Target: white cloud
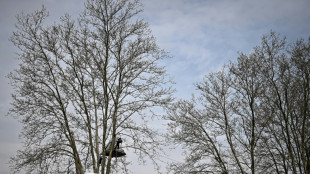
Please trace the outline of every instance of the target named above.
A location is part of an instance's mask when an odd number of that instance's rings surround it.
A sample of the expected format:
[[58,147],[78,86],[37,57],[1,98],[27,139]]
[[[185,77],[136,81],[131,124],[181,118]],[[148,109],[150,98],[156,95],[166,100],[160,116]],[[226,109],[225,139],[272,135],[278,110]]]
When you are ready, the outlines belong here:
[[[154,1],[144,0],[145,6],[145,17],[158,40],[160,45],[172,54],[174,58],[173,64],[169,66],[169,70],[175,77],[179,88],[183,88],[185,84],[192,84],[202,76],[207,73],[216,69],[226,63],[237,58],[237,51],[250,52],[254,46],[259,45],[261,36],[273,30],[287,36],[294,40],[302,36],[306,33],[309,35],[310,28],[309,23],[305,22],[310,16],[310,12],[306,8],[310,5],[309,1],[305,1],[275,0],[271,1],[267,0],[258,1],[236,0],[207,1],[197,0],[193,1],[177,0],[163,1],[165,0]],[[182,74],[184,78],[178,77]]]

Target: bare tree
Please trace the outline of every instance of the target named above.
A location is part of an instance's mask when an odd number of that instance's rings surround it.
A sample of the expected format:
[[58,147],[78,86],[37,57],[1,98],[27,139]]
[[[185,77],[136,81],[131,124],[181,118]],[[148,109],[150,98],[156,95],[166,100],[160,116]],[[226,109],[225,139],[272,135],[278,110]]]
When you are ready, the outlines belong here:
[[199,97],[188,101],[178,101],[168,114],[167,119],[171,121],[170,126],[171,141],[183,144],[188,153],[184,164],[176,163],[170,165],[170,169],[175,173],[199,173],[207,171],[213,173],[309,173],[309,96],[310,49],[308,41],[300,40],[288,47],[284,39],[272,32],[262,38],[262,45],[254,48],[254,52],[248,55],[241,53],[236,63],[224,67],[221,71],[207,75],[202,82],[196,85],[200,92]]
[[171,169],[176,173],[227,173],[236,169],[228,167],[232,164],[227,158],[229,155],[225,149],[223,137],[227,137],[230,146],[233,150],[234,158],[239,161],[234,144],[232,141],[233,125],[234,121],[231,117],[233,107],[229,100],[231,99],[232,93],[230,85],[231,81],[227,76],[225,69],[217,73],[212,73],[204,78],[204,82],[200,83],[196,85],[201,93],[199,98],[194,98],[190,101],[181,101],[177,102],[168,114],[167,119],[171,121],[169,125],[170,128],[169,135],[172,141],[178,144],[183,144],[188,150],[185,164],[175,164],[171,165]]
[[[234,95],[232,98],[232,102],[235,102],[238,106],[234,108],[234,116],[238,118],[239,130],[238,136],[234,135],[236,136],[239,143],[239,147],[248,155],[244,155],[243,162],[247,166],[249,166],[251,173],[254,174],[256,170],[256,165],[260,165],[259,164],[260,159],[256,160],[256,146],[260,139],[261,134],[264,128],[260,123],[264,122],[264,112],[261,106],[261,96],[263,92],[264,88],[262,81],[262,78],[260,74],[261,66],[261,60],[252,54],[249,55],[241,54],[238,59],[238,63],[230,65],[230,72],[232,77],[232,81],[231,85],[234,90]],[[241,170],[241,164],[237,163]],[[242,173],[244,172],[242,169]]]
[[273,170],[279,173],[309,173],[309,157],[306,161],[307,154],[306,150],[301,150],[309,147],[309,127],[305,127],[309,122],[310,119],[309,114],[309,60],[310,60],[309,53],[310,50],[309,43],[304,42],[304,40],[300,40],[288,47],[286,45],[285,38],[281,39],[278,34],[272,33],[268,36],[264,36],[262,41],[262,46],[258,47],[255,54],[264,60],[264,66],[262,69],[266,88],[265,93],[264,102],[272,115],[267,125],[266,135],[264,147],[267,147],[269,155],[268,158],[273,160],[273,165],[277,167]]
[[153,115],[151,111],[164,107],[171,102],[173,91],[169,85],[170,81],[166,76],[165,69],[158,64],[160,60],[167,58],[167,54],[158,47],[145,21],[136,17],[141,11],[140,1],[120,0],[89,0],[85,5],[85,10],[78,20],[72,20],[69,15],[62,16],[60,24],[47,25],[43,22],[49,15],[44,8],[31,14],[22,14],[17,17],[16,30],[11,38],[12,42],[20,49],[19,58],[21,62],[19,69],[9,74],[12,85],[15,89],[10,115],[15,115],[24,125],[21,136],[25,139],[25,148],[19,151],[16,156],[11,158],[12,168],[16,173],[25,168],[28,173],[72,173],[83,174],[87,169],[97,173],[102,165],[101,173],[111,173],[112,165],[112,150],[107,158],[103,158],[103,162],[99,164],[100,153],[106,154],[108,140],[112,139],[112,149],[116,142],[115,138],[116,134],[120,134],[124,140],[126,149],[132,148],[142,158],[146,156],[155,162],[159,144],[157,140],[157,132],[148,126],[145,122]]

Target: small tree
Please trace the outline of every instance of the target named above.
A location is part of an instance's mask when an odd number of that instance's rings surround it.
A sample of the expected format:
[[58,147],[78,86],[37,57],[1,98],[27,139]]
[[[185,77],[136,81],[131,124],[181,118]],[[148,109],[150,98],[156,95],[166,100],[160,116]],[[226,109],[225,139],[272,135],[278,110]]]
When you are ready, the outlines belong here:
[[[10,115],[16,115],[24,126],[21,135],[25,141],[23,150],[18,151],[17,155],[11,159],[12,169],[17,172],[24,168],[29,173],[73,173],[82,174],[88,169],[98,173],[100,169],[99,159],[101,153],[105,154],[107,142],[112,139],[112,148],[115,143],[115,134],[120,134],[124,140],[127,149],[132,148],[142,158],[146,156],[155,161],[158,149],[157,133],[146,124],[145,120],[151,116],[152,110],[164,107],[170,102],[172,92],[165,74],[165,69],[158,64],[160,60],[167,58],[167,54],[159,48],[151,34],[146,22],[135,17],[141,12],[139,1],[121,0],[88,0],[85,6],[85,11],[78,20],[72,20],[68,15],[62,16],[60,24],[45,25],[44,20],[49,16],[45,8],[32,14],[22,14],[17,17],[18,21],[11,40],[20,50],[19,57],[21,63],[19,69],[9,74],[12,85],[15,89]],[[111,173],[112,149],[109,156],[103,159],[101,173]]]

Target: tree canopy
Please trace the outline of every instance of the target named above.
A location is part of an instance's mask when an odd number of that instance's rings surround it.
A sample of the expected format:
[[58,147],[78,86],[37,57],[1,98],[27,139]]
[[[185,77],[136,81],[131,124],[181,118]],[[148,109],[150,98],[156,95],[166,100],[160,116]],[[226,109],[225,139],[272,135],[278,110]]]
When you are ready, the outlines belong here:
[[271,31],[269,35],[263,36],[261,46],[255,47],[253,52],[249,54],[241,53],[236,62],[224,66],[222,70],[206,75],[202,82],[196,84],[199,95],[190,100],[179,100],[170,110],[167,119],[171,121],[168,135],[173,143],[183,144],[187,152],[185,163],[171,163],[170,170],[175,173],[289,173],[310,173],[310,52],[310,38],[307,40],[301,39],[291,44],[286,44],[286,39]]
[[[159,48],[146,22],[137,16],[142,10],[140,2],[135,0],[88,0],[85,4],[85,10],[78,19],[73,19],[68,15],[64,15],[59,22],[52,24],[45,24],[48,13],[44,7],[31,14],[20,14],[17,18],[16,30],[10,39],[19,50],[18,56],[21,63],[17,70],[8,75],[15,90],[10,115],[14,115],[24,124],[21,136],[25,141],[24,146],[10,162],[15,173],[23,170],[29,173],[70,173],[83,174],[87,170],[94,172],[109,173],[117,168],[112,162],[112,150],[107,158],[103,158],[102,164],[99,164],[100,153],[105,154],[108,142],[112,139],[110,148],[114,148],[116,133],[122,136],[125,149],[132,149],[142,158],[146,157],[156,162],[156,156],[160,142],[157,139],[157,131],[152,128],[145,122],[154,115],[152,111],[164,107],[172,101],[172,91],[164,67],[158,65],[160,61],[169,57],[165,51]],[[123,157],[118,160],[123,164],[118,168],[126,172],[127,161]]]
[[[274,32],[263,36],[261,44],[248,54],[240,53],[237,60],[223,66],[221,70],[207,74],[202,81],[195,84],[198,93],[189,100],[181,99],[174,102],[172,83],[160,61],[170,58],[168,54],[158,46],[147,23],[139,17],[143,9],[139,0],[87,0],[84,10],[76,20],[66,14],[52,24],[47,24],[46,20],[49,16],[48,11],[43,7],[31,14],[21,14],[17,16],[16,28],[10,40],[19,49],[18,56],[20,63],[19,67],[8,75],[14,89],[12,106],[8,114],[16,118],[24,125],[20,136],[24,141],[24,146],[10,161],[13,173],[24,171],[28,173],[69,173],[84,174],[86,171],[105,174],[114,173],[130,173],[127,167],[131,162],[123,158],[111,159],[116,156],[112,148],[123,142],[123,148],[134,153],[141,159],[149,158],[158,170],[157,160],[162,157],[161,150],[163,143],[160,139],[159,133],[148,124],[149,120],[155,117],[168,120],[167,138],[171,144],[181,144],[184,149],[185,162],[173,162],[168,165],[169,172],[178,174],[199,173],[219,173],[223,174],[234,173],[291,173],[296,174],[301,173],[310,174],[310,39],[300,39],[293,43],[287,43],[286,38]],[[158,117],[157,111],[164,113],[164,117]],[[117,139],[117,135],[121,136],[122,140]]]

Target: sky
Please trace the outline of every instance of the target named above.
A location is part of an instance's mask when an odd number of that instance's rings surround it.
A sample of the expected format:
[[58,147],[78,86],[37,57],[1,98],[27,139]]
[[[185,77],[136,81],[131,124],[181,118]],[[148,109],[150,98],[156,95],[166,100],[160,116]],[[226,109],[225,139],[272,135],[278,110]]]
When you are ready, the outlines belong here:
[[[250,53],[254,47],[260,45],[262,35],[267,34],[271,31],[277,32],[282,36],[286,36],[288,42],[291,43],[301,38],[307,39],[310,35],[310,0],[140,0],[144,6],[144,11],[141,15],[149,24],[153,34],[156,38],[158,43],[161,48],[166,50],[172,58],[165,62],[165,65],[168,73],[174,80],[177,91],[175,95],[178,98],[188,99],[195,90],[195,83],[202,81],[204,75],[219,70],[223,65],[236,60],[240,52],[245,53]],[[22,140],[18,138],[22,127],[18,121],[6,115],[10,107],[12,89],[6,76],[10,72],[19,67],[16,54],[17,50],[9,40],[9,38],[12,34],[16,20],[15,16],[21,12],[30,13],[44,5],[50,13],[49,22],[59,21],[59,17],[67,13],[75,18],[83,9],[84,0],[0,0],[0,104],[0,174],[11,173],[8,166],[9,157],[15,154],[17,150],[22,147]],[[155,173],[152,168],[140,166],[131,169],[134,173],[138,174],[147,173]],[[180,155],[170,157],[177,161],[181,159]]]

